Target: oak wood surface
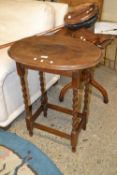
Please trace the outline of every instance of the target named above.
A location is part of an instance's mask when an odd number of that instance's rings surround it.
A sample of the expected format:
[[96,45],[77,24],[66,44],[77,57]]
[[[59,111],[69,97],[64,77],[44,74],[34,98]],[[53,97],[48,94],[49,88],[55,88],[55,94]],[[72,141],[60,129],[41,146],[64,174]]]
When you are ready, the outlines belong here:
[[17,62],[28,66],[35,69],[35,67],[40,69],[41,70],[50,71],[48,72],[59,71],[68,71],[89,68],[94,66],[99,63],[101,56],[101,50],[94,45],[88,42],[85,42],[71,37],[63,36],[51,35],[53,36],[42,36],[40,37],[36,36],[28,38],[25,39],[17,42],[12,46],[14,47],[11,46],[10,52],[10,56]]

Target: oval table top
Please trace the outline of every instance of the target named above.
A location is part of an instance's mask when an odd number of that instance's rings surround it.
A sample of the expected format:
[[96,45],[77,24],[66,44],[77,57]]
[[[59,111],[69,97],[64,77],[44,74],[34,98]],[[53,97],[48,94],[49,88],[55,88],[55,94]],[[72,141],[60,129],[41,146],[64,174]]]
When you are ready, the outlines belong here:
[[101,56],[101,50],[94,45],[86,41],[81,41],[81,40],[66,36],[62,36],[53,35],[49,36],[35,36],[23,39],[18,41],[14,44],[11,47],[9,51],[9,55],[18,63],[22,64],[33,69],[38,69],[44,71],[74,71],[87,68],[90,68],[98,64],[100,60]]

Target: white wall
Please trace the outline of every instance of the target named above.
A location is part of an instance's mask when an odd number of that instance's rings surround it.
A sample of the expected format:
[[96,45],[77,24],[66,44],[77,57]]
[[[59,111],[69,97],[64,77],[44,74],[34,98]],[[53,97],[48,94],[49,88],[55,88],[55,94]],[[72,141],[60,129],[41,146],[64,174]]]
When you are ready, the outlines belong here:
[[101,20],[108,21],[117,22],[117,0],[104,0],[103,8]]

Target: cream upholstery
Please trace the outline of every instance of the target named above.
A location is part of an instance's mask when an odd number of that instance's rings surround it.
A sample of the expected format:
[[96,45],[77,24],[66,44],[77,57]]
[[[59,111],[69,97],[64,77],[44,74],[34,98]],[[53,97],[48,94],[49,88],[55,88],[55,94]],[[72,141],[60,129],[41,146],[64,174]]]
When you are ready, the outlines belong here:
[[[42,2],[34,1],[25,1],[27,2],[21,1],[16,1],[14,4],[14,1],[5,0],[1,0],[0,3],[0,45],[5,43],[17,40],[23,37],[29,36],[52,28],[55,26],[55,22],[58,25],[63,22],[63,18],[61,19],[66,9],[66,6],[63,5],[64,9],[60,11],[62,12],[58,14],[58,10],[62,7],[59,7],[60,5],[56,3],[53,4],[55,5],[51,5],[51,3]],[[55,15],[57,15],[57,19],[56,17]],[[63,13],[62,15],[60,14]],[[59,21],[60,19],[60,23]]]

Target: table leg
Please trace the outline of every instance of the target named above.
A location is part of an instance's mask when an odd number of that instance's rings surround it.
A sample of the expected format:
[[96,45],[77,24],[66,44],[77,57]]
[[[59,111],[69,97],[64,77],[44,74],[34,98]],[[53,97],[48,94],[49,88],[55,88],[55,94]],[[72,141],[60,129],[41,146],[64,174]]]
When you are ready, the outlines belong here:
[[29,103],[28,98],[27,88],[25,80],[25,68],[21,65],[17,63],[16,63],[18,75],[19,75],[22,88],[22,90],[24,102],[26,114],[26,119],[25,117],[27,129],[28,130],[30,135],[32,136],[33,134],[32,118],[32,112],[31,112]]
[[96,81],[92,78],[90,80],[90,84],[94,87],[99,90],[103,97],[103,101],[106,105],[109,101],[108,96],[108,94],[105,88],[102,86]]
[[80,82],[80,73],[76,72],[73,72],[72,77],[72,81],[73,97],[73,112],[72,125],[71,140],[72,151],[75,152],[76,150],[77,141],[78,137],[78,131],[80,120],[80,119],[78,115],[78,90]]
[[40,71],[39,74],[40,80],[41,94],[42,94],[41,99],[41,105],[43,109],[44,117],[47,117],[47,104],[48,100],[47,96],[47,92],[45,88],[45,84],[44,75],[43,76],[44,73]]
[[84,100],[83,115],[83,129],[86,130],[86,126],[88,119],[87,117],[88,113],[88,104],[89,92],[89,88],[91,75],[89,71],[90,70],[85,70],[87,71],[84,71],[85,80],[84,91]]
[[[94,87],[99,90],[103,97],[103,101],[106,105],[107,104],[109,100],[108,99],[108,94],[105,88],[100,85],[96,80],[94,80],[92,75],[91,74],[90,84]],[[72,83],[71,82],[67,84],[61,89],[59,97],[59,100],[61,103],[64,99],[64,97],[67,91],[72,88]],[[82,78],[83,80],[81,81],[84,81],[84,78]]]
[[64,97],[67,91],[72,88],[72,82],[71,82],[67,84],[62,88],[60,92],[59,99],[60,102],[64,101]]

